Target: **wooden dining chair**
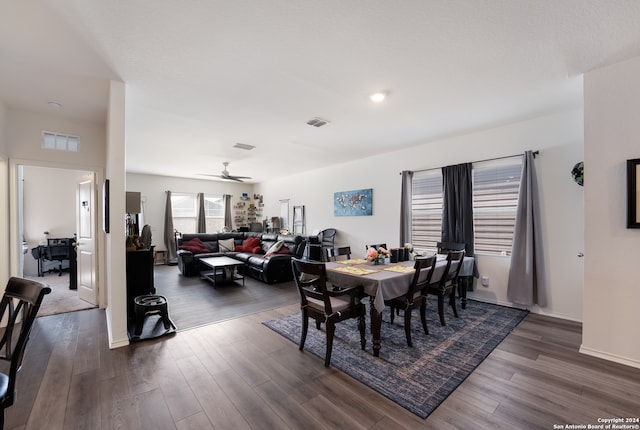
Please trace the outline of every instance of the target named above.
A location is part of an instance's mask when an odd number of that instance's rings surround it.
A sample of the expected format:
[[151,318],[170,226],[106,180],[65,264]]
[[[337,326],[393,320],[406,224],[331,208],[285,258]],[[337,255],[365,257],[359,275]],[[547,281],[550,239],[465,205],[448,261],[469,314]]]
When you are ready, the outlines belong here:
[[446,325],[444,314],[444,301],[445,297],[449,297],[449,303],[452,308],[455,317],[457,318],[458,314],[456,306],[455,295],[457,287],[458,277],[466,251],[461,251],[452,251],[447,254],[447,260],[445,269],[440,279],[434,280],[427,288],[428,293],[438,297],[438,310],[440,321],[442,326]]
[[326,249],[326,253],[327,261],[336,261],[337,257],[344,256],[346,256],[346,260],[351,258],[351,250],[349,246],[345,246],[347,247],[329,248]]
[[465,250],[466,246],[467,245],[463,242],[437,242],[437,250],[438,254],[447,254],[448,252],[455,251],[461,251]]
[[365,245],[366,248],[364,249],[368,250],[369,248],[373,248],[377,250],[378,249],[382,247],[383,248],[388,250],[387,244],[385,243],[381,243],[379,244]]
[[437,258],[434,254],[433,256],[416,258],[414,266],[415,271],[408,292],[402,296],[385,301],[385,305],[390,307],[390,314],[391,324],[394,320],[394,310],[402,309],[404,312],[404,325],[407,345],[412,348],[411,327],[411,318],[412,310],[419,308],[421,321],[425,334],[429,335],[426,319],[427,287],[430,284]]
[[361,342],[361,347],[364,351],[366,342],[365,337],[365,305],[358,300],[362,295],[362,287],[343,288],[339,290],[332,290],[327,288],[326,263],[313,262],[292,258],[291,262],[295,281],[300,297],[302,320],[302,332],[298,350],[303,350],[307,335],[309,318],[313,318],[316,322],[316,327],[320,328],[321,323],[325,323],[326,341],[325,366],[329,367],[331,358],[335,324],[348,319],[357,319]]
[[6,321],[3,335],[0,341],[0,358],[10,362],[8,373],[0,373],[0,429],[4,429],[4,410],[14,404],[16,397],[16,384],[17,374],[21,367],[23,357],[32,326],[35,320],[44,296],[52,292],[50,288],[39,282],[15,277],[10,277],[0,304],[0,321]]

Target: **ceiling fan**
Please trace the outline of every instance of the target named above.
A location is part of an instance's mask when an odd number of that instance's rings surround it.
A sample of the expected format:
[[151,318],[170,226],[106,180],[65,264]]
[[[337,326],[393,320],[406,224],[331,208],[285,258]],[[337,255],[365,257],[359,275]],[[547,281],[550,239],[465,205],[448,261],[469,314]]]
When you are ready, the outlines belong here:
[[218,177],[223,179],[236,181],[239,182],[244,182],[243,179],[251,179],[251,177],[241,176],[235,176],[230,174],[227,169],[229,162],[223,162],[224,168],[220,175],[216,175],[210,174],[204,176],[209,176]]

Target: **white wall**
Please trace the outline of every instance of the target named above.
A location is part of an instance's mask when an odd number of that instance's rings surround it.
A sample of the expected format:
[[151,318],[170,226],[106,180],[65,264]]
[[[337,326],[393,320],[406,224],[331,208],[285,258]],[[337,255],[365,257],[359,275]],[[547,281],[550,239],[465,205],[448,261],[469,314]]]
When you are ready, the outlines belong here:
[[[51,165],[66,166],[72,166],[83,169],[90,167],[103,169],[105,162],[105,129],[104,124],[95,124],[91,123],[65,120],[54,116],[18,110],[8,110],[7,123],[7,150],[10,158],[39,162],[45,162]],[[41,148],[41,135],[42,131],[49,131],[78,136],[80,137],[79,152],[60,151]]]
[[640,158],[640,84],[640,57],[587,73],[584,79],[585,95],[585,277],[583,339],[581,351],[640,368],[640,343],[638,339],[639,326],[637,317],[640,298],[640,284],[638,277],[640,229],[626,229],[626,159]]
[[166,200],[166,190],[175,193],[196,193],[201,192],[214,195],[232,194],[232,204],[239,200],[242,193],[253,194],[253,184],[181,178],[141,174],[129,173],[126,176],[126,190],[141,192],[141,196],[145,203],[145,218],[144,223],[150,225],[152,233],[152,244],[159,249],[166,249],[164,242],[164,216]]
[[[6,120],[7,112],[4,104],[0,99],[0,204],[3,209],[0,212],[0,236],[4,239],[0,239],[0,279],[8,279],[9,275],[9,249],[8,238],[10,237],[9,228],[9,217],[8,170],[6,135]],[[4,294],[5,285],[0,281],[0,294]]]
[[[41,244],[46,244],[44,232],[48,230],[50,238],[71,237],[76,233],[76,189],[79,182],[87,177],[87,172],[62,169],[28,166],[24,166],[24,238],[29,249]],[[37,276],[37,263],[29,251],[24,260],[24,274],[30,276]]]
[[[399,246],[400,171],[435,168],[447,165],[518,154],[530,149],[541,151],[536,160],[542,197],[543,233],[546,246],[547,281],[549,286],[549,306],[543,309],[534,307],[532,311],[574,320],[581,320],[582,284],[582,264],[576,253],[583,250],[582,233],[582,197],[583,189],[573,182],[570,172],[575,163],[583,160],[583,113],[581,108],[569,111],[423,144],[383,155],[360,159],[329,168],[317,170],[256,185],[256,192],[265,194],[265,214],[279,214],[279,199],[290,199],[291,205],[305,205],[307,232],[332,227],[338,230],[337,245],[349,245],[358,257],[363,255],[366,243],[386,242],[390,246]],[[471,296],[490,302],[507,304],[506,289],[509,261],[508,257],[479,256],[480,275],[490,276],[490,288],[479,287]],[[333,192],[355,189],[373,188],[373,215],[366,217],[333,217]]]

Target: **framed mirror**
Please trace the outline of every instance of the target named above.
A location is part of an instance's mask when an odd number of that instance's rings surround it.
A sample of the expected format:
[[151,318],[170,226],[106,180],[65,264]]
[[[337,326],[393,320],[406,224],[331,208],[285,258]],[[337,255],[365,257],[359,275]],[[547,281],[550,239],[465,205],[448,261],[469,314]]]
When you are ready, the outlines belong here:
[[627,228],[640,228],[640,159],[635,159],[627,160]]

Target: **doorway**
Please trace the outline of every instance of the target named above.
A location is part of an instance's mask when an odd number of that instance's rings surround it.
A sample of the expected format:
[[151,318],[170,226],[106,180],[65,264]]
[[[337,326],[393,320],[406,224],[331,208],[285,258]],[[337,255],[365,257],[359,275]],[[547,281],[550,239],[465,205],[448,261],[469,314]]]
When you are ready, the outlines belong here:
[[[21,256],[19,270],[22,276],[50,284],[53,293],[48,295],[39,312],[39,316],[49,315],[97,307],[97,299],[86,301],[79,296],[78,290],[69,288],[78,286],[77,278],[72,282],[70,276],[75,276],[75,271],[70,270],[71,260],[49,261],[38,259],[36,250],[41,249],[56,239],[72,239],[77,242],[78,228],[82,229],[87,220],[78,222],[78,212],[79,196],[78,183],[90,183],[95,188],[94,172],[81,170],[25,165],[18,165],[17,169],[18,177],[18,225],[19,237],[25,250]],[[91,267],[89,277],[95,280],[95,267]],[[95,193],[91,193],[91,207],[95,206]],[[95,236],[95,222],[92,218],[90,224]],[[89,205],[88,199],[83,197],[85,206]]]

